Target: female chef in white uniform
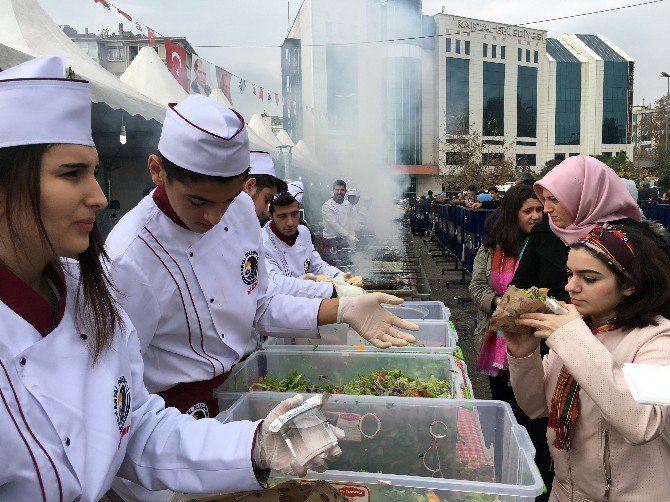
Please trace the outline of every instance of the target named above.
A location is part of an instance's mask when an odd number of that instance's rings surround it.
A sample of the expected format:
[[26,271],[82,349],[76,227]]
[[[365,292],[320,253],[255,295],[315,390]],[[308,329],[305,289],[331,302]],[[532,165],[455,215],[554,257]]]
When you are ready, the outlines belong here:
[[[143,365],[133,324],[113,300],[100,258],[103,252],[94,222],[95,213],[107,204],[94,173],[99,160],[92,140],[90,88],[87,82],[66,79],[64,61],[54,56],[36,59],[0,73],[0,217],[0,441],[0,501],[97,501],[104,495],[116,473],[149,488],[197,492],[232,491],[259,488],[261,469],[271,468],[302,474],[282,442],[257,422],[239,422],[224,426],[216,420],[196,421],[173,408],[165,409],[162,398],[148,393],[143,383]],[[264,424],[300,401],[287,400],[270,413]]]

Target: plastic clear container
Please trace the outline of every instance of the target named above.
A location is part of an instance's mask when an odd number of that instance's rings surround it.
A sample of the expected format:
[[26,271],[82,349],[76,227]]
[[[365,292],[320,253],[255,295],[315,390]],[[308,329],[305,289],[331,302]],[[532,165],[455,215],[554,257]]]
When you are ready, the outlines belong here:
[[306,350],[329,351],[376,351],[444,353],[451,354],[456,350],[458,338],[456,333],[446,321],[430,320],[411,320],[419,325],[419,331],[411,333],[418,339],[416,343],[402,347],[392,347],[388,349],[377,349],[345,324],[333,324],[319,327],[321,338],[277,338],[271,337],[263,344],[263,348],[269,350]]
[[296,370],[309,381],[315,383],[341,385],[355,379],[360,375],[369,373],[374,370],[400,370],[408,376],[416,378],[429,378],[433,376],[451,383],[453,398],[461,398],[472,390],[465,391],[464,387],[470,386],[463,361],[456,362],[452,355],[444,354],[375,352],[369,351],[360,352],[310,351],[272,351],[264,350],[253,353],[249,358],[233,367],[231,373],[224,383],[214,393],[218,399],[220,410],[226,410],[264,376],[268,375],[274,378],[284,378]]
[[[338,443],[344,453],[336,460],[329,463],[329,470],[323,473],[308,472],[307,479],[323,479],[352,494],[357,493],[365,500],[376,502],[401,500],[414,502],[453,501],[483,502],[506,501],[533,501],[542,491],[543,483],[534,461],[535,450],[525,429],[517,424],[509,404],[497,401],[472,401],[437,399],[333,395],[323,410],[324,415],[335,425],[344,429],[347,436]],[[287,394],[259,392],[246,394],[232,408],[216,417],[223,422],[262,419]],[[280,482],[282,476],[274,472],[270,483]]]
[[450,310],[440,301],[406,301],[400,305],[382,305],[388,310],[399,317],[412,320],[434,320],[449,321],[450,317]]

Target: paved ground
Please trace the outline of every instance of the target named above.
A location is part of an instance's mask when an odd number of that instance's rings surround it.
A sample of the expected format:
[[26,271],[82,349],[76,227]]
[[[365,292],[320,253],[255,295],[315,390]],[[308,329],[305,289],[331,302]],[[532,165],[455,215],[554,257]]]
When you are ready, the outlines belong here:
[[477,399],[490,399],[490,393],[488,381],[486,377],[476,372],[476,355],[473,344],[473,336],[476,314],[476,309],[472,303],[459,304],[457,297],[469,297],[468,285],[470,277],[466,275],[466,284],[461,283],[462,273],[459,266],[459,271],[448,270],[443,273],[443,269],[454,269],[453,260],[448,263],[444,263],[445,257],[432,257],[430,251],[436,254],[435,245],[427,246],[421,237],[414,237],[414,243],[415,249],[423,264],[426,274],[431,286],[431,299],[442,301],[451,311],[451,318],[459,335],[459,344],[463,352],[468,369],[468,374],[472,382],[474,395]]

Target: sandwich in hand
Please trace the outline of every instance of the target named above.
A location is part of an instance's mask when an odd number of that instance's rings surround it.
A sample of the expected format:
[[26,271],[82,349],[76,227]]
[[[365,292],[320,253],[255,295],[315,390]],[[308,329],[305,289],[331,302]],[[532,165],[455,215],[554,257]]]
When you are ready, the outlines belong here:
[[506,291],[491,318],[489,330],[501,330],[508,334],[515,334],[520,335],[527,334],[531,334],[535,331],[533,327],[517,325],[516,322],[520,315],[528,313],[553,313],[547,304],[547,299],[548,288],[542,288],[532,287],[528,289],[519,289],[511,285]]

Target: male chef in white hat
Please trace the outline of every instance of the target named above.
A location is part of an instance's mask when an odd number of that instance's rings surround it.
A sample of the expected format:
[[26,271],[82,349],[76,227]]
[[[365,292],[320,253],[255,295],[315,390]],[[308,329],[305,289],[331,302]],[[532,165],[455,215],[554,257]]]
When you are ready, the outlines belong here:
[[347,226],[348,205],[346,204],[345,197],[347,190],[346,181],[339,179],[333,183],[332,190],[332,197],[322,205],[323,233],[322,232],[323,239],[321,245],[322,255],[327,262],[332,262],[341,257],[341,249],[349,247],[354,247],[358,241],[357,237]]
[[345,215],[346,227],[355,235],[359,234],[363,228],[360,210],[358,205],[360,200],[360,190],[357,188],[348,188],[346,194],[346,200],[342,203],[345,208]]
[[[263,227],[263,239],[267,268],[270,277],[281,293],[296,296],[312,298],[334,298],[346,296],[357,296],[365,293],[364,289],[346,284],[346,279],[352,276],[324,261],[314,247],[310,230],[299,223],[300,215],[300,206],[297,196],[301,199],[304,191],[300,191],[296,185],[289,184],[289,192],[278,195],[270,204],[269,209],[271,221]],[[316,282],[317,274],[327,274],[333,278],[333,282]],[[296,196],[292,195],[292,191],[296,191]]]
[[225,106],[199,95],[193,95],[178,104],[169,104],[156,154],[147,159],[150,173],[157,188],[117,223],[106,242],[112,279],[120,291],[119,300],[130,316],[138,332],[145,365],[145,382],[150,391],[158,393],[170,404],[197,417],[216,416],[219,406],[212,393],[225,379],[232,366],[240,360],[249,341],[252,325],[263,335],[301,337],[318,337],[317,325],[346,321],[373,344],[380,346],[403,345],[415,338],[398,328],[413,329],[417,327],[389,315],[379,304],[399,299],[369,295],[353,298],[319,300],[278,295],[267,274],[261,234],[252,198],[243,191],[250,163],[247,132],[242,117]]
[[273,160],[271,156],[268,152],[258,151],[250,151],[250,159],[249,176],[244,185],[244,191],[250,196],[254,202],[255,210],[258,217],[261,222],[261,226],[269,220],[268,205],[277,193],[282,193],[287,190],[287,186],[286,182],[277,177]]

